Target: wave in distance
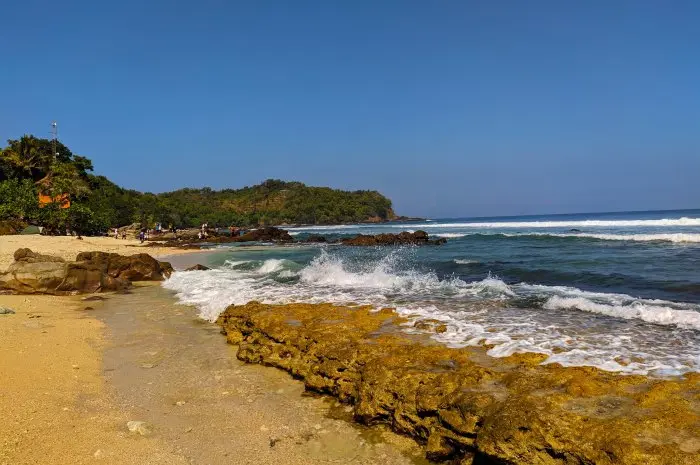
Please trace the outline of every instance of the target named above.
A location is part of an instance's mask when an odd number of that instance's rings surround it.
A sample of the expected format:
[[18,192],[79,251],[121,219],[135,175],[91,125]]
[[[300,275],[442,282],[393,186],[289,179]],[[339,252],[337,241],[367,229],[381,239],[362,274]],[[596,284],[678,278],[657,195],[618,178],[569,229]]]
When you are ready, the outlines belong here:
[[[525,283],[508,284],[495,277],[468,283],[456,277],[440,279],[435,273],[402,268],[399,253],[391,253],[379,260],[365,263],[350,263],[325,251],[305,266],[289,260],[271,259],[260,261],[231,261],[221,268],[208,271],[177,272],[163,286],[175,291],[181,302],[198,306],[203,318],[213,321],[226,306],[256,300],[268,303],[321,302],[368,304],[378,307],[391,306],[411,320],[430,318],[446,322],[447,332],[432,336],[443,343],[455,347],[484,344],[493,344],[488,354],[499,357],[518,352],[537,352],[549,355],[547,362],[557,362],[566,365],[592,365],[608,370],[631,373],[668,375],[700,370],[700,305],[639,298],[623,294],[587,292],[573,287],[549,286]],[[411,323],[405,330],[413,331]]]

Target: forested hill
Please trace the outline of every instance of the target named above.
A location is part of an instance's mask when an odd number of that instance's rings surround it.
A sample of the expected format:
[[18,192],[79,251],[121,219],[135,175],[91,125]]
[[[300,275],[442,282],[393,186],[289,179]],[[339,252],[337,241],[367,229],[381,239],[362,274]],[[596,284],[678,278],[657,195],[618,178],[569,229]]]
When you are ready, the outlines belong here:
[[[196,227],[206,222],[212,225],[226,226],[230,225],[249,226],[289,224],[325,224],[389,220],[394,218],[391,201],[376,191],[345,191],[323,187],[311,187],[298,182],[268,180],[258,185],[236,189],[213,190],[209,188],[194,189],[188,188],[161,194],[144,193],[119,187],[104,176],[94,175],[91,161],[87,158],[75,155],[60,141],[53,156],[51,141],[30,136],[24,136],[17,140],[8,140],[8,146],[0,150],[0,221],[42,225],[54,231],[65,231],[67,226],[84,234],[100,233],[112,227],[136,223],[149,227],[158,222],[179,227]],[[39,193],[62,200],[39,206]],[[70,201],[70,207],[64,208],[66,196]]]

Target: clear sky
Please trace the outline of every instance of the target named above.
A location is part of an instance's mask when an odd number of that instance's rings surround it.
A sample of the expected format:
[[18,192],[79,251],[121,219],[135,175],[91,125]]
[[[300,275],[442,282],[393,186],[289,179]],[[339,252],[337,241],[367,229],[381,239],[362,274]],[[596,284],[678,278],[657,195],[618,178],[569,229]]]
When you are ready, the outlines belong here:
[[43,1],[3,1],[0,34],[0,141],[30,133],[48,137],[50,120],[58,120],[61,140],[77,153],[91,158],[98,172],[127,187],[157,192],[188,186],[239,187],[274,178],[352,189],[375,188],[393,198],[397,213],[438,217],[700,207],[700,1],[538,1],[411,1],[407,0],[295,1]]

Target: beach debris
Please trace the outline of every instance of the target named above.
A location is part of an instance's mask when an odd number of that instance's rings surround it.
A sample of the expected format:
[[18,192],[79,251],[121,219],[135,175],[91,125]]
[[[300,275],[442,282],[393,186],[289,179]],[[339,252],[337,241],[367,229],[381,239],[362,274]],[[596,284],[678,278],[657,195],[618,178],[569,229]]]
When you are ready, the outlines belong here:
[[102,449],[98,449],[94,452],[93,456],[98,459],[103,457],[104,455],[104,453]]
[[102,301],[107,300],[105,297],[97,295],[92,295],[94,296],[90,296],[84,297],[80,300],[85,301]]
[[148,369],[153,368],[157,365],[150,363],[143,363],[145,364],[141,364],[141,368]]
[[7,307],[0,306],[0,315],[14,314],[17,313],[13,310]]
[[132,433],[138,434],[142,436],[147,436],[152,433],[152,429],[150,425],[143,421],[139,421],[133,420],[126,423],[128,430]]
[[174,404],[177,406],[182,406],[186,404],[186,402],[184,401],[178,401]]

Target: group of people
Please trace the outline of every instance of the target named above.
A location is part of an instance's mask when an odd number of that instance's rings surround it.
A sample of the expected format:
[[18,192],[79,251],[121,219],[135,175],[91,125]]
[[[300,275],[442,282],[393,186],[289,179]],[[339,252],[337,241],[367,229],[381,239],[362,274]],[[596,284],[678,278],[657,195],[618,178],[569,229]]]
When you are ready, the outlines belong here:
[[[152,234],[158,235],[167,231],[168,231],[174,234],[176,240],[177,238],[178,228],[170,224],[167,229],[160,223],[156,223],[155,228],[151,229],[147,228],[142,228],[139,230],[138,237],[142,244],[145,240],[149,240]],[[207,239],[210,234],[209,224],[205,222],[201,226],[197,236],[199,240]],[[127,228],[122,229],[121,231],[116,227],[112,229],[114,239],[127,239]],[[242,234],[243,230],[236,226],[232,225],[228,228],[232,238]]]
[[[115,227],[113,230],[114,237],[115,239],[119,239],[120,238],[120,234],[119,229]],[[121,233],[121,238],[126,241],[127,237],[126,229],[125,228]]]

